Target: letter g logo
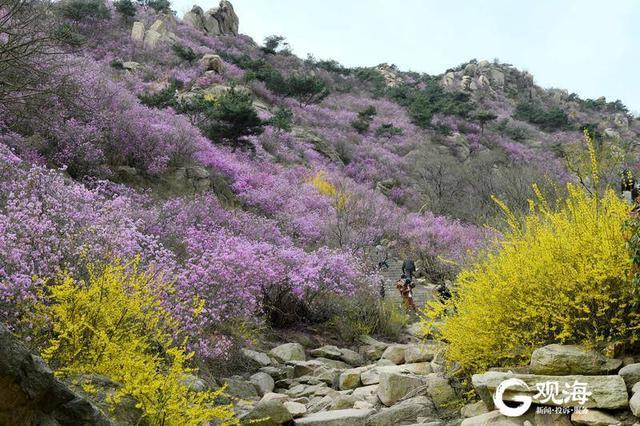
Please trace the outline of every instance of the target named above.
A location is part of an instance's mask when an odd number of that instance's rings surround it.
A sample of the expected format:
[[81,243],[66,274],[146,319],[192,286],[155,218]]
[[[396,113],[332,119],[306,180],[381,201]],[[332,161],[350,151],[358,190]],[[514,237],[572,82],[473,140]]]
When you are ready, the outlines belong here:
[[532,403],[532,398],[525,395],[520,395],[512,397],[511,399],[516,402],[522,402],[522,404],[515,408],[508,407],[504,402],[503,395],[509,387],[518,387],[522,390],[529,390],[529,388],[525,382],[519,379],[514,378],[508,379],[500,383],[496,389],[494,397],[494,405],[498,408],[500,413],[509,417],[517,417],[523,415],[530,407]]

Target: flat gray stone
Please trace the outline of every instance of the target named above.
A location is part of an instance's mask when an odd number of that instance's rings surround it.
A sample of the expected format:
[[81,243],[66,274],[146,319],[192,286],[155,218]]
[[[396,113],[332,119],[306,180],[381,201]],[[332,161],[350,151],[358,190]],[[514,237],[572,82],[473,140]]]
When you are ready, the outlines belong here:
[[273,391],[275,386],[275,383],[272,377],[266,373],[262,372],[258,372],[249,377],[249,381],[254,384],[260,396],[262,396]]
[[408,373],[420,375],[425,375],[433,372],[430,363],[425,362],[423,363],[419,363],[384,366],[378,366],[367,369],[361,373],[361,380],[363,385],[370,385],[379,383],[379,377],[381,373]]
[[[628,407],[628,396],[625,383],[621,376],[617,375],[601,376],[585,376],[581,375],[553,376],[508,373],[500,372],[489,372],[472,376],[472,383],[478,394],[488,406],[493,407],[493,395],[498,385],[505,380],[511,378],[520,379],[528,386],[529,390],[518,390],[514,388],[512,392],[504,393],[503,399],[510,400],[517,395],[527,395],[532,397],[537,394],[536,383],[551,382],[558,382],[559,389],[565,389],[565,384],[571,388],[575,382],[584,383],[590,393],[584,406],[586,408],[618,409]],[[544,405],[558,406],[552,401],[546,401]],[[571,406],[571,402],[565,405]],[[533,402],[537,402],[534,397]]]
[[381,373],[380,378],[380,383],[377,392],[378,397],[383,404],[387,406],[392,406],[409,394],[415,395],[415,392],[419,392],[423,388],[423,394],[426,394],[426,383],[423,377],[415,375],[392,373]]
[[633,363],[635,364],[630,364],[620,369],[618,373],[624,380],[626,384],[628,390],[632,390],[635,384],[640,382],[640,363]]
[[607,426],[620,425],[621,423],[618,419],[608,414],[598,410],[593,409],[589,409],[584,412],[576,412],[572,413],[571,417],[571,421],[575,424],[581,425],[596,426]]
[[417,422],[418,417],[437,417],[435,407],[429,398],[425,396],[418,396],[400,402],[388,408],[384,408],[377,413],[373,414],[367,421],[367,426],[383,426],[405,424],[411,422]]
[[305,361],[306,359],[304,348],[298,343],[287,343],[282,345],[281,345],[274,348],[269,352],[272,356],[282,362],[293,361]]
[[394,344],[386,348],[382,355],[382,358],[387,359],[391,361],[395,364],[401,364],[405,363],[405,352],[407,348],[407,345]]
[[296,425],[301,426],[366,426],[366,419],[375,411],[370,409],[346,409],[344,410],[336,410],[320,412],[303,417],[296,420]]
[[429,361],[433,360],[440,347],[440,346],[434,343],[435,344],[426,344],[408,345],[405,351],[405,363],[413,363]]
[[519,417],[507,417],[501,414],[497,410],[465,419],[461,422],[460,426],[486,426],[490,425],[495,426],[518,426],[533,425],[532,421],[533,419],[531,415]]
[[549,375],[568,375],[572,374],[587,375],[605,375],[615,371],[622,365],[622,360],[608,359],[598,352],[575,345],[571,345],[551,344],[535,350],[532,354],[530,366],[532,374]]
[[262,366],[267,366],[271,365],[271,360],[267,354],[265,353],[243,348],[241,352],[246,358],[250,359],[255,362]]

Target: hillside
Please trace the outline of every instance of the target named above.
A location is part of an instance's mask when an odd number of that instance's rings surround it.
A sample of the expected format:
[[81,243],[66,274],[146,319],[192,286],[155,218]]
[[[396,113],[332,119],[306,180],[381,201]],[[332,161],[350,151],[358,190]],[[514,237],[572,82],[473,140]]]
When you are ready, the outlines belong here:
[[[199,406],[179,380],[195,366],[211,381],[246,371],[247,347],[272,345],[290,330],[308,327],[338,345],[354,345],[366,334],[416,341],[400,329],[414,319],[393,303],[377,301],[380,285],[394,283],[377,268],[381,248],[393,266],[408,256],[416,260],[422,298],[437,284],[450,283],[491,240],[505,232],[499,198],[517,214],[528,212],[536,183],[544,194],[564,195],[567,182],[586,187],[594,183],[583,149],[585,133],[601,165],[598,178],[604,187],[618,187],[621,170],[637,166],[640,123],[620,101],[594,100],[536,85],[534,76],[509,64],[475,59],[436,76],[401,70],[390,64],[349,69],[332,60],[295,57],[280,37],[270,37],[261,44],[242,34],[242,21],[227,0],[208,12],[196,6],[180,20],[162,0],[143,3],[65,0],[55,4],[16,2],[1,25],[5,37],[0,55],[0,322],[43,356],[66,381],[91,373],[128,385],[128,371],[140,371],[136,384],[117,395],[152,401],[142,407],[150,424],[166,424],[153,417],[175,411],[170,424],[180,424],[180,406]],[[163,407],[140,383],[154,383],[165,366],[182,394]],[[364,358],[351,363],[345,348],[338,355],[318,353],[313,356],[341,361],[341,371],[364,365]],[[218,411],[194,414],[186,424],[231,414]],[[287,361],[305,361],[288,355],[276,355],[280,375]],[[377,362],[389,347],[383,343],[368,360]],[[436,404],[440,418],[456,418],[445,407]],[[437,360],[427,373],[441,373],[445,367]],[[261,417],[239,402],[235,411]],[[295,365],[311,376],[317,365]],[[431,362],[435,355],[430,352],[415,362]],[[434,378],[437,389],[455,390]],[[221,393],[212,393],[207,401],[220,402]]]

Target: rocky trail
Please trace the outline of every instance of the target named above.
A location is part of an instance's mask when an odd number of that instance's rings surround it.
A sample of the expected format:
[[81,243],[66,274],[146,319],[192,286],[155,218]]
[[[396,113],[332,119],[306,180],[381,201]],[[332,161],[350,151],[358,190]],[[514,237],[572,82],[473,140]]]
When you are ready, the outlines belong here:
[[[258,423],[266,425],[292,424],[307,425],[375,425],[379,426],[401,424],[441,424],[443,420],[455,418],[459,409],[450,403],[458,401],[457,392],[443,373],[444,367],[439,353],[441,346],[435,342],[400,344],[385,343],[364,335],[357,351],[328,345],[306,351],[299,343],[287,343],[276,347],[265,353],[245,349],[244,354],[263,366],[246,380],[236,377],[227,379],[227,392],[242,400],[238,405],[242,420],[270,419]],[[415,340],[416,326],[410,328],[414,334],[405,336],[406,340]]]
[[[411,324],[401,338],[404,343],[388,343],[363,335],[353,349],[328,345],[312,348],[293,341],[262,351],[246,348],[240,354],[252,367],[245,374],[205,381],[195,376],[184,377],[185,382],[195,392],[224,385],[227,400],[234,403],[236,413],[242,423],[267,426],[288,425],[337,426],[469,426],[492,425],[527,426],[604,425],[640,425],[636,416],[640,416],[640,365],[636,357],[607,358],[600,353],[577,346],[553,344],[534,350],[529,364],[511,369],[497,368],[472,377],[473,393],[466,392],[443,360],[443,343],[422,338],[418,324]],[[0,412],[5,420],[31,419],[37,424],[83,424],[128,425],[137,416],[134,405],[120,407],[118,412],[107,411],[104,401],[94,399],[117,385],[104,377],[94,375],[81,378],[102,391],[89,395],[77,384],[69,384],[56,379],[46,364],[5,328],[0,327],[0,383],[11,384],[8,388],[0,386],[0,396],[4,402]],[[501,399],[506,407],[517,407],[524,401],[531,406],[524,413],[509,418],[502,414],[495,398],[496,390],[506,379],[518,379],[522,386],[511,386]]]
[[[384,279],[385,298],[396,301],[401,302],[401,297],[398,291],[395,287],[395,284],[402,274],[402,260],[388,260],[389,267],[381,269],[381,274]],[[432,296],[432,291],[434,290],[435,286],[428,284],[422,279],[415,279],[416,286],[413,290],[414,301],[418,307],[422,307]]]
[[[442,356],[443,344],[430,340],[419,339],[419,326],[412,324],[403,338],[413,343],[385,343],[367,336],[362,337],[356,351],[329,345],[307,350],[297,343],[288,343],[275,347],[266,353],[245,350],[243,354],[262,366],[246,379],[235,377],[226,379],[228,393],[239,398],[238,409],[243,421],[256,420],[263,425],[385,426],[400,425],[444,426],[509,425],[638,425],[636,415],[640,415],[640,367],[631,356],[621,359],[606,358],[598,352],[571,345],[549,345],[534,351],[529,365],[511,369],[496,369],[473,376],[472,383],[476,395],[466,400],[460,383],[452,378]],[[516,407],[526,398],[533,404],[523,415],[508,418],[497,409],[494,397],[497,388],[505,379],[520,379],[528,389],[513,387],[503,395],[505,406]]]

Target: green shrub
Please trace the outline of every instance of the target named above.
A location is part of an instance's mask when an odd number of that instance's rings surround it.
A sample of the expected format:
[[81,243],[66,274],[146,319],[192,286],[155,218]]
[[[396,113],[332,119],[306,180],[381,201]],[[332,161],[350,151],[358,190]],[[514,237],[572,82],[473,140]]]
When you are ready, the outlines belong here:
[[287,45],[285,37],[277,35],[273,35],[265,37],[264,42],[264,46],[260,48],[264,53],[271,54],[276,54],[277,50],[282,45]]
[[375,135],[379,137],[385,137],[390,138],[394,136],[403,134],[403,129],[396,127],[391,123],[383,124],[375,130]]
[[281,131],[289,132],[292,128],[293,114],[290,108],[283,107],[279,107],[275,112],[273,116],[269,120],[269,124],[275,128]]
[[171,11],[171,5],[169,0],[146,0],[146,2],[147,6],[151,8],[155,11],[159,13],[160,12],[170,13]]
[[506,136],[515,141],[522,142],[530,137],[530,133],[526,128],[516,125],[506,118],[499,121],[496,126],[496,130],[502,134],[502,135]]
[[58,7],[63,17],[75,21],[80,21],[88,19],[101,20],[109,19],[111,15],[110,11],[102,0],[68,0],[60,3]]
[[606,111],[612,113],[619,113],[628,114],[629,112],[628,108],[619,100],[611,102],[607,102],[606,98],[602,97],[595,100],[593,99],[588,99],[584,100],[580,98],[577,94],[571,93],[568,98],[569,101],[574,101],[579,103],[582,107],[593,110],[600,111]]
[[543,130],[550,131],[564,130],[569,128],[569,120],[567,114],[562,110],[558,108],[554,108],[547,110],[543,107],[530,102],[522,102],[517,105],[515,113],[515,118],[529,122],[538,126]]
[[377,112],[374,106],[369,106],[363,110],[358,113],[358,117],[355,120],[351,122],[352,127],[360,133],[365,133],[369,128],[370,124]]
[[289,96],[290,92],[288,82],[283,75],[279,72],[273,69],[269,69],[268,71],[263,71],[256,74],[257,78],[265,83],[266,87],[274,93],[278,95],[285,96]]
[[63,23],[63,24],[57,27],[54,33],[54,38],[64,44],[75,47],[78,47],[82,45],[86,42],[86,37],[79,33],[74,26],[67,23]]
[[332,59],[324,60],[318,60],[314,58],[310,53],[305,61],[305,64],[326,70],[326,71],[342,75],[350,75],[352,72],[352,70],[344,66],[337,61]]
[[141,103],[149,107],[156,108],[160,108],[175,107],[177,102],[176,97],[176,92],[179,88],[179,84],[177,82],[173,82],[165,88],[157,92],[151,93],[145,93],[139,96]]
[[370,85],[372,91],[375,96],[383,96],[387,89],[386,82],[384,78],[380,72],[376,69],[367,67],[368,68],[355,68],[355,76],[360,80]]
[[497,115],[491,111],[481,110],[473,114],[472,118],[479,123],[480,123],[481,129],[481,134],[483,134],[485,125],[489,122],[494,120],[497,119]]
[[303,74],[294,74],[287,78],[262,59],[255,60],[246,55],[239,56],[229,55],[222,55],[224,59],[234,63],[243,69],[251,72],[251,78],[255,78],[265,83],[266,87],[275,94],[285,96],[296,98],[301,104],[317,103],[323,100],[329,94],[329,90],[324,82],[316,76]]
[[237,147],[248,146],[247,137],[260,134],[263,130],[264,123],[259,117],[253,105],[252,99],[250,94],[239,91],[235,87],[231,87],[228,91],[217,97],[211,97],[205,96],[204,100],[210,103],[210,107],[206,113],[206,121],[202,123],[201,127],[207,137],[214,142],[219,142],[231,144],[235,150]]
[[135,6],[131,0],[118,0],[113,3],[116,11],[122,15],[126,19],[131,18],[135,16],[137,11]]
[[192,48],[184,46],[180,44],[173,44],[172,48],[175,54],[181,59],[191,63],[200,58],[201,56],[194,52]]
[[123,62],[117,59],[113,59],[110,63],[110,66],[115,69],[120,71],[124,70]]
[[308,75],[298,75],[294,74],[286,80],[287,91],[287,95],[297,99],[302,104],[320,103],[329,93],[328,89],[323,81],[316,76]]
[[460,92],[449,92],[444,90],[437,81],[430,79],[426,88],[420,90],[407,87],[389,92],[390,97],[395,101],[408,108],[408,111],[414,123],[421,127],[427,127],[431,126],[431,120],[434,114],[439,113],[447,115],[454,115],[466,118],[473,109],[473,104],[470,99],[468,94]]

